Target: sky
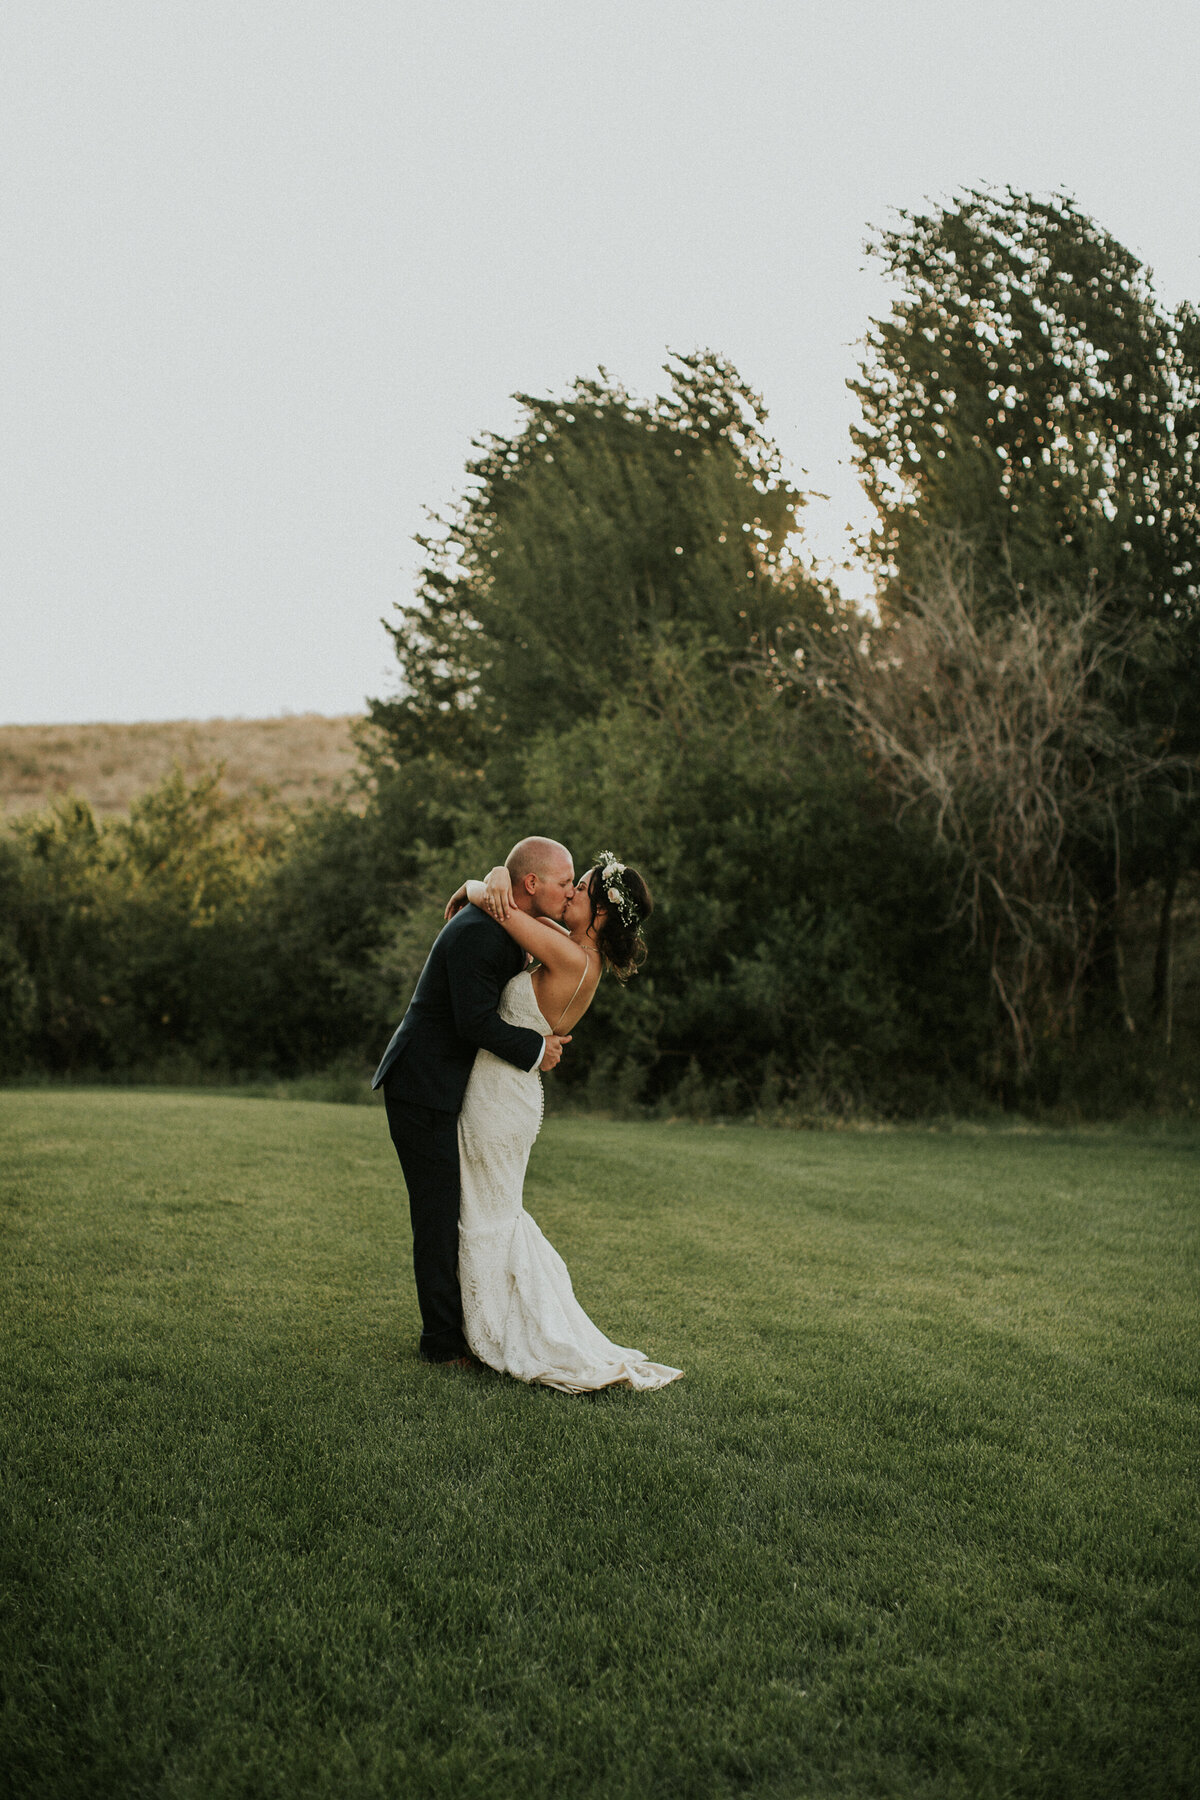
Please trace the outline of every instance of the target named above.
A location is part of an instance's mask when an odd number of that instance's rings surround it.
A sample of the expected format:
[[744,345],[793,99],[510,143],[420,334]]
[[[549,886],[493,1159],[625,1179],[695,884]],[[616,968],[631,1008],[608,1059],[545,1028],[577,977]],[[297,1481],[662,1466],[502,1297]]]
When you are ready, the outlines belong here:
[[516,392],[554,393],[603,366],[636,393],[657,392],[666,353],[708,346],[728,357],[763,398],[798,485],[828,495],[805,514],[809,548],[834,563],[868,515],[849,462],[857,345],[889,293],[862,250],[870,227],[981,182],[1066,193],[1152,267],[1163,302],[1200,301],[1200,9],[1193,0],[1015,0],[978,7],[937,0],[302,0],[8,0],[0,45],[0,724],[356,712],[397,683],[383,620],[413,595],[419,530],[462,491],[473,439],[517,423]]

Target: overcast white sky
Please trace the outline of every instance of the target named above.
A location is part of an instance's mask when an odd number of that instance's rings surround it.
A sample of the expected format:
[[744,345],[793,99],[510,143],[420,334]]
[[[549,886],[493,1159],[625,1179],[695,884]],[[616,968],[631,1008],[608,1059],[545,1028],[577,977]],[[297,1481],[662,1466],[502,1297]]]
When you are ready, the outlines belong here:
[[0,723],[351,712],[395,682],[380,618],[411,592],[422,513],[452,500],[475,435],[514,423],[513,390],[553,391],[602,364],[637,391],[654,390],[667,348],[716,347],[760,390],[797,478],[833,497],[808,515],[815,548],[832,557],[863,507],[847,465],[854,345],[887,297],[860,252],[866,229],[892,212],[982,181],[1067,192],[1154,267],[1165,300],[1200,299],[1200,7],[1195,0],[998,0],[986,7],[943,0],[283,0],[9,0],[0,47],[0,433]]

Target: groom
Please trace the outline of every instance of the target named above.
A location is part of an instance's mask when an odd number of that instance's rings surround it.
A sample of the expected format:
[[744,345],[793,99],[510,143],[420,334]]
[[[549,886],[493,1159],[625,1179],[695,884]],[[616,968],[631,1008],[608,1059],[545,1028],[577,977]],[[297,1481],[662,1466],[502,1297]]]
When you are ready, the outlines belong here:
[[[426,1362],[459,1363],[471,1360],[464,1336],[458,1273],[459,1160],[456,1122],[476,1052],[483,1047],[522,1070],[554,1069],[569,1038],[509,1025],[496,1010],[503,986],[524,967],[524,953],[495,920],[474,905],[464,905],[441,930],[433,945],[406,1012],[373,1077],[372,1088],[383,1087],[389,1127],[408,1190],[412,1225],[414,1271],[423,1326],[418,1353]],[[573,860],[564,846],[552,840],[533,836],[518,843],[505,860],[513,888],[512,905],[527,913],[561,922],[574,890]]]

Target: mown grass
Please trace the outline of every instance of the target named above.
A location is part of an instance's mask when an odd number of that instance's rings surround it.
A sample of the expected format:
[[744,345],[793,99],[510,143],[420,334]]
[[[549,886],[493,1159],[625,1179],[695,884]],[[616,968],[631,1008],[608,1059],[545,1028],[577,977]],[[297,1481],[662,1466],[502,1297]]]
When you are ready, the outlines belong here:
[[4,1253],[2,1766],[16,1795],[223,1797],[512,1796],[1152,1796],[1196,1793],[1196,1223],[1200,1136],[823,1135],[553,1118],[534,1155],[529,1205],[570,1263],[581,1299],[613,1335],[687,1371],[664,1393],[579,1398],[417,1364],[406,1211],[381,1116],[363,1109],[159,1094],[0,1094]]

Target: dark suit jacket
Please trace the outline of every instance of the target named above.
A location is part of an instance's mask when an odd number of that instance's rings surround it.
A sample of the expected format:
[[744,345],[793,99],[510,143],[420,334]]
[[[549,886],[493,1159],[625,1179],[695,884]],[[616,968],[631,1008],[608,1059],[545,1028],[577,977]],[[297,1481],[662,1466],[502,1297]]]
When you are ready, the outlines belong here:
[[486,1048],[517,1067],[531,1070],[542,1049],[541,1034],[505,1023],[496,1012],[502,987],[524,966],[524,952],[493,919],[474,905],[466,905],[444,926],[433,945],[402,1022],[394,1034],[373,1077],[372,1088],[378,1088],[393,1068],[393,1084],[410,1103],[458,1113],[477,1049]]

